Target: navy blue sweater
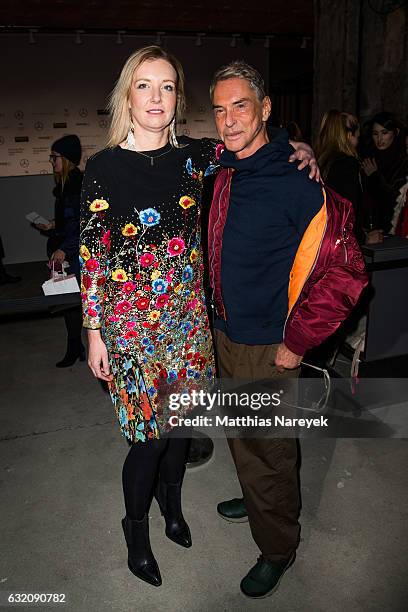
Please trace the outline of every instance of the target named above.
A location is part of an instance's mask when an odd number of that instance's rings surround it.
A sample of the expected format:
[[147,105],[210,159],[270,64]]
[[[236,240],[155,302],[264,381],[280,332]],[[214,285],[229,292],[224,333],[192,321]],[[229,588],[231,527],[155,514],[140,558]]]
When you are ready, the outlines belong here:
[[228,213],[223,235],[221,262],[221,276],[222,292],[227,318],[226,322],[217,320],[216,327],[223,330],[232,341],[250,345],[280,343],[283,337],[283,330],[288,308],[288,285],[290,271],[299,245],[305,230],[322,205],[323,195],[319,184],[308,178],[308,170],[298,171],[296,163],[289,163],[288,159],[294,149],[289,145],[287,130],[280,130],[271,142],[263,146],[250,157],[237,160],[234,153],[224,150],[220,160],[221,166],[234,168]]

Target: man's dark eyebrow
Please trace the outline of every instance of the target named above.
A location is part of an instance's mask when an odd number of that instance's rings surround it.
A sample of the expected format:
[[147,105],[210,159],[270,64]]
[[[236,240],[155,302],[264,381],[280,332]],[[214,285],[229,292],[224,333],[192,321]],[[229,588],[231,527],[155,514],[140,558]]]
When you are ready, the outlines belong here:
[[[248,98],[242,98],[240,99],[235,101],[231,104],[236,105],[246,101],[250,101],[250,99]],[[222,108],[222,105],[215,105],[213,104],[212,108],[214,109],[218,108]]]
[[243,97],[245,98],[242,98],[232,103],[235,104],[233,105],[239,104],[243,102],[249,101],[251,99]]

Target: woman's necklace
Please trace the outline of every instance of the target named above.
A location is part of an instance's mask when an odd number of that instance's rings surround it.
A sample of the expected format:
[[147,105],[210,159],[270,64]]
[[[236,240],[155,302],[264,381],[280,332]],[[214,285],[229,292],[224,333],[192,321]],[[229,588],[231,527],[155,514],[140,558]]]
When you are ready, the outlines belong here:
[[164,152],[158,155],[153,156],[137,150],[136,148],[136,144],[134,136],[132,129],[130,129],[127,137],[126,144],[126,148],[140,155],[150,159],[150,165],[154,167],[154,160],[165,155],[169,153],[173,150],[172,146]]

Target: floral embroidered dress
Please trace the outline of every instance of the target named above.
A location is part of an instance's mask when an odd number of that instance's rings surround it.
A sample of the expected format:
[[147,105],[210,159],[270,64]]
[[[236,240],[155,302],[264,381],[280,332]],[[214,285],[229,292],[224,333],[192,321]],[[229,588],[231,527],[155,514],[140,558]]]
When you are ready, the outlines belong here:
[[169,428],[168,419],[171,414],[180,415],[190,409],[181,407],[177,413],[169,413],[168,402],[169,394],[204,389],[212,383],[215,373],[211,338],[202,285],[204,267],[200,245],[200,207],[204,176],[217,171],[216,161],[221,147],[209,139],[195,140],[183,137],[179,139],[180,149],[167,145],[161,149],[142,154],[119,147],[104,150],[90,158],[87,164],[82,190],[80,261],[84,328],[101,329],[102,337],[107,347],[113,380],[110,384],[110,393],[122,432],[130,443],[158,437]]

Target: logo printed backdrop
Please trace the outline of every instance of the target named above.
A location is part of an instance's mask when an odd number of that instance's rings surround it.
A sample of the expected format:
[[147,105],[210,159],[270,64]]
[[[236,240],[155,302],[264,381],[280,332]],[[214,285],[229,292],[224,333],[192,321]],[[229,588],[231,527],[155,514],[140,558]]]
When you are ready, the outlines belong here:
[[[108,35],[83,34],[83,45],[74,44],[74,34],[54,35],[37,33],[36,44],[28,44],[28,35],[4,34],[0,35],[0,54],[4,60],[0,66],[2,93],[0,100],[0,201],[7,215],[7,223],[2,224],[1,235],[6,255],[4,264],[45,260],[46,255],[45,238],[31,227],[25,218],[26,214],[34,211],[49,219],[54,217],[53,180],[49,158],[51,144],[64,134],[75,133],[80,137],[83,147],[82,169],[87,157],[105,146],[109,117],[105,112],[108,97],[127,57],[140,46],[154,43],[154,39],[137,36],[123,36],[124,45],[116,45],[116,34]],[[201,47],[195,47],[195,37],[165,37],[165,46],[181,60],[186,73],[188,110],[177,132],[195,137],[216,136],[208,92],[211,76],[217,67],[234,59],[244,58],[258,68],[263,74],[267,74],[267,54],[262,41],[253,41],[249,47],[239,43],[236,48],[231,48],[229,39],[205,39]]]
[[[137,48],[154,41],[145,37],[125,36],[123,45],[115,45],[116,35],[83,34],[83,45],[74,44],[74,35],[55,35],[38,33],[35,44],[29,44],[27,35],[2,35],[0,42],[3,57],[13,58],[1,65],[2,82],[6,84],[5,94],[0,101],[0,176],[38,175],[51,173],[51,166],[48,159],[52,143],[65,134],[74,133],[80,137],[83,148],[82,168],[90,155],[104,148],[109,124],[109,116],[105,110],[109,94],[127,57]],[[266,54],[261,41],[255,41],[250,47],[230,48],[228,39],[206,39],[201,47],[194,46],[194,37],[170,37],[165,39],[165,46],[179,57],[185,69],[187,82],[188,108],[183,123],[178,128],[178,132],[193,137],[216,137],[207,88],[214,70],[220,65],[233,59],[244,58],[266,74]]]

